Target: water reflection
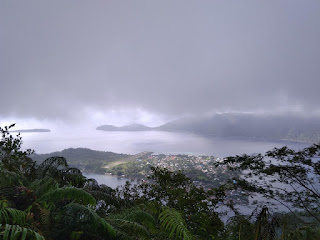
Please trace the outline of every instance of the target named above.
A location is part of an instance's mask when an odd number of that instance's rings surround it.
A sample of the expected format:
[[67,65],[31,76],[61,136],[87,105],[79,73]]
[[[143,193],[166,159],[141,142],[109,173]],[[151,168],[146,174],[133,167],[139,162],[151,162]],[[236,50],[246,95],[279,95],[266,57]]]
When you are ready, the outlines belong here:
[[74,148],[83,147],[95,150],[108,151],[119,153],[125,153],[134,154],[145,151],[168,154],[178,154],[211,155],[219,157],[229,156],[246,153],[248,154],[257,153],[263,153],[276,147],[281,147],[286,145],[294,149],[301,149],[311,144],[282,141],[269,141],[251,140],[235,138],[226,138],[206,137],[193,134],[156,131],[136,132],[107,132],[92,130],[93,131],[62,132],[36,133],[22,133],[24,143],[23,147],[35,149],[37,153],[47,153],[56,151],[60,151],[67,148]]

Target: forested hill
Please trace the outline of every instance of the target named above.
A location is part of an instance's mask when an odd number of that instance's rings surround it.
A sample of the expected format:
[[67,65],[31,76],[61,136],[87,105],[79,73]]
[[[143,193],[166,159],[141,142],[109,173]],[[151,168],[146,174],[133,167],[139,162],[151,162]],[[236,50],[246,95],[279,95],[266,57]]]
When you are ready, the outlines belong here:
[[102,171],[103,166],[107,165],[108,163],[118,161],[129,157],[132,155],[109,152],[99,151],[84,148],[71,148],[60,151],[44,154],[34,154],[30,157],[39,163],[50,157],[58,156],[67,158],[70,166],[78,168],[85,172],[93,172],[97,173]]
[[263,139],[285,140],[309,142],[316,142],[320,141],[320,117],[307,117],[296,115],[268,115],[240,114],[230,113],[228,114],[217,114],[211,117],[199,118],[186,118],[167,123],[157,128],[158,130],[169,131],[176,131],[189,132],[220,137],[239,137]]

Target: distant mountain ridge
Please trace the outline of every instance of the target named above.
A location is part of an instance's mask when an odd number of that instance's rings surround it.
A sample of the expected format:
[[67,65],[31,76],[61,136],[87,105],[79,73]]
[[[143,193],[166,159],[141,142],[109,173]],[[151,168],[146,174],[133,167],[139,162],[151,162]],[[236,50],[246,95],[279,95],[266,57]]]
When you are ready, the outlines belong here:
[[110,131],[160,131],[183,132],[193,133],[201,135],[220,137],[240,137],[253,139],[272,140],[283,140],[307,142],[315,143],[320,141],[320,117],[306,117],[292,114],[284,115],[249,114],[228,113],[224,114],[218,114],[208,117],[196,117],[180,119],[153,128],[138,124],[135,124],[121,127],[117,127],[110,125],[104,125],[97,128],[97,130]]

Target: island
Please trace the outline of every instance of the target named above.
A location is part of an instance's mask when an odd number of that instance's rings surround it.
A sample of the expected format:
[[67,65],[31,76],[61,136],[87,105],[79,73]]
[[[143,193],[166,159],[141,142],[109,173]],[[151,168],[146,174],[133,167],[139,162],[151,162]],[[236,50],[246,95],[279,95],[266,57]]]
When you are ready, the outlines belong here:
[[20,133],[25,132],[29,132],[27,133],[35,132],[39,133],[46,132],[51,132],[51,130],[47,129],[21,129],[17,130],[13,130],[9,132],[22,132]]

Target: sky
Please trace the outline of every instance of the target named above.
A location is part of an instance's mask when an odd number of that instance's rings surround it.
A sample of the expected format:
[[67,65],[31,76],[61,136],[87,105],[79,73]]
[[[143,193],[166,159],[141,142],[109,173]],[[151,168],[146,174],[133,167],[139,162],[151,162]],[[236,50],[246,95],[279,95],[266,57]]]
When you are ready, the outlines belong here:
[[135,122],[153,126],[184,116],[194,116],[219,112],[299,112],[303,114],[320,113],[320,0],[267,0],[261,1],[251,0],[209,1],[171,0],[153,1],[147,0],[95,1],[73,0],[28,0],[2,0],[0,6],[0,123],[17,122],[23,127],[44,127],[54,123],[99,125],[104,124],[122,125]]

